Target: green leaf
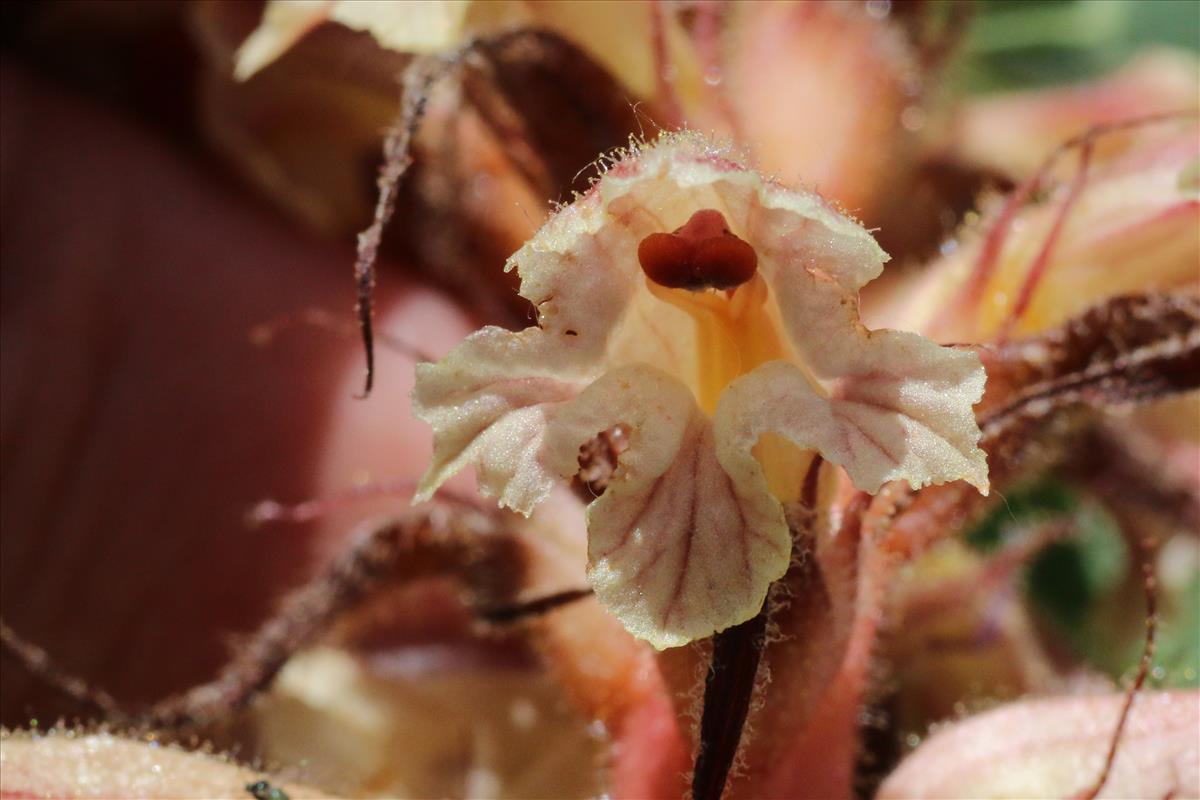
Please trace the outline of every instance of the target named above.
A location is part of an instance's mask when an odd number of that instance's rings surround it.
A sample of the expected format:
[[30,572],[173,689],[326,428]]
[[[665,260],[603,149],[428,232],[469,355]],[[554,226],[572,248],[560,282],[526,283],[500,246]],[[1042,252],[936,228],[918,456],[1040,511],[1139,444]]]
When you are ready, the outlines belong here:
[[965,92],[978,93],[1033,88],[1094,79],[1118,67],[1137,51],[1148,46],[1171,46],[1200,51],[1200,5],[1192,0],[1034,0],[1030,2],[981,2],[979,12],[966,38],[963,56],[959,64],[958,83]]
[[1087,638],[1086,624],[1094,617],[1099,600],[1119,588],[1128,571],[1127,546],[1115,521],[1104,511],[1094,505],[1083,505],[1074,514],[1074,525],[1077,535],[1069,539],[1051,543],[1036,556],[1027,571],[1028,596],[1038,612],[1073,637]]
[[1200,570],[1197,570],[1191,581],[1170,600],[1176,610],[1162,622],[1152,678],[1158,685],[1177,688],[1200,688]]

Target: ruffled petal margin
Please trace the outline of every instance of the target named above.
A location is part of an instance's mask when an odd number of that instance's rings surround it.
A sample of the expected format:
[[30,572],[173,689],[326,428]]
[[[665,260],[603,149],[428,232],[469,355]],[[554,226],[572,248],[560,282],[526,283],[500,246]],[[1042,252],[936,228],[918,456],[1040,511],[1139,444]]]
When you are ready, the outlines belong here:
[[945,349],[916,335],[892,331],[873,332],[870,367],[838,381],[829,396],[795,365],[780,361],[769,362],[732,383],[722,396],[715,415],[716,440],[726,470],[753,470],[756,462],[750,451],[764,432],[777,432],[802,450],[817,450],[827,459],[844,467],[855,486],[873,494],[886,481],[905,480],[914,488],[963,478],[986,494],[988,487],[986,455],[976,446],[980,435],[971,407],[982,396],[985,374],[975,353]]

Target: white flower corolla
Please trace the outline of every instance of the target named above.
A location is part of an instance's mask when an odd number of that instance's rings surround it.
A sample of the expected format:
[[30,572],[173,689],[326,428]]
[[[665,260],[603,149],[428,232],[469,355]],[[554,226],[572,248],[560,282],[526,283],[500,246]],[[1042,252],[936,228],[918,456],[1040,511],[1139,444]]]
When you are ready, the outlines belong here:
[[857,487],[873,492],[886,480],[907,480],[912,486],[963,479],[987,492],[987,469],[972,408],[982,395],[985,374],[974,352],[944,348],[913,333],[866,329],[859,323],[857,290],[880,273],[886,256],[867,231],[816,196],[769,182],[726,151],[694,133],[664,135],[652,146],[634,147],[613,164],[589,191],[558,211],[508,262],[521,277],[521,294],[537,308],[538,325],[515,333],[491,326],[474,333],[437,364],[419,364],[413,396],[415,413],[433,427],[434,458],[417,495],[424,500],[460,468],[475,466],[480,491],[525,514],[559,483],[578,473],[581,446],[620,424],[628,441],[606,490],[588,508],[588,576],[597,596],[633,634],[659,648],[681,645],[742,622],[759,612],[770,582],[785,574],[792,545],[781,502],[794,499],[813,453],[842,466]]

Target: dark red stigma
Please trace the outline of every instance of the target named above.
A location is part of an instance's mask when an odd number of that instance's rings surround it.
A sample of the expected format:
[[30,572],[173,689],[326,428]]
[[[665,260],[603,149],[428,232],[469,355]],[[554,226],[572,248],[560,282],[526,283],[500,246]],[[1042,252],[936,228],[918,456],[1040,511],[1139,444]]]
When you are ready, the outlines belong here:
[[670,233],[654,233],[644,238],[638,246],[638,258],[642,268],[649,279],[662,286],[696,291],[706,289],[731,289],[750,280],[757,270],[757,255],[752,246],[731,232],[722,214],[714,209],[703,209],[694,213],[687,223]]

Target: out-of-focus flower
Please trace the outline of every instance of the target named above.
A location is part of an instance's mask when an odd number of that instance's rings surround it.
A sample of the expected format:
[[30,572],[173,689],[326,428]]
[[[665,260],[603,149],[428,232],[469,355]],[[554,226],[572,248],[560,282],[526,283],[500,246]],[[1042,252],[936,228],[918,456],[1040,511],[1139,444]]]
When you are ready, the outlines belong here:
[[[1195,56],[1178,50],[1145,51],[1116,72],[1097,81],[1063,87],[982,96],[966,100],[954,111],[949,133],[956,156],[966,162],[1019,178],[1033,174],[1054,148],[1092,126],[1126,121],[1154,114],[1184,112],[1195,108],[1200,94],[1200,72]],[[1096,156],[1100,161],[1113,157],[1144,138],[1137,130],[1107,137],[1098,143]]]
[[[970,709],[976,702],[989,703],[1015,699],[1031,691],[1061,688],[1056,674],[1037,641],[1029,611],[1022,605],[1018,586],[1019,568],[1029,557],[1029,547],[1012,548],[1013,552],[990,558],[973,552],[960,542],[949,541],[917,562],[898,584],[893,600],[898,616],[894,626],[901,634],[885,637],[885,659],[892,665],[891,680],[899,688],[890,708],[898,731],[923,733],[928,723],[956,716],[957,710]],[[1045,546],[1036,536],[1031,536],[1033,546]]]
[[[1043,172],[1030,174],[1015,195],[988,198],[980,215],[943,248],[946,252],[905,285],[897,286],[865,315],[870,323],[913,327],[943,341],[983,343],[1001,337],[1025,335],[1050,328],[1106,298],[1130,292],[1150,290],[1200,291],[1200,235],[1200,194],[1190,177],[1200,156],[1200,124],[1194,112],[1116,128],[1117,147],[1105,147],[1111,136],[1102,132],[1063,154],[1058,162],[1046,161]],[[1192,483],[1200,479],[1194,467],[1200,441],[1196,397],[1167,399],[1136,416],[1139,427],[1154,431],[1164,448],[1164,460],[1177,462]],[[1070,169],[1054,169],[1060,162]]]
[[3,796],[7,798],[42,797],[249,797],[260,796],[265,800],[282,800],[286,798],[333,798],[330,792],[292,783],[268,780],[265,773],[232,763],[228,758],[190,751],[150,738],[143,740],[119,736],[108,732],[87,733],[70,729],[55,729],[44,733],[0,732],[0,766],[4,774]]
[[708,48],[716,54],[704,64],[707,93],[684,111],[689,122],[702,130],[717,129],[745,144],[759,169],[791,184],[811,187],[873,225],[897,205],[909,203],[905,188],[909,185],[919,144],[932,122],[929,104],[930,74],[921,66],[915,45],[895,21],[853,4],[800,2],[728,3],[721,37]]
[[589,509],[589,579],[598,596],[634,634],[660,648],[678,646],[746,620],[761,609],[768,584],[787,571],[792,543],[779,501],[793,501],[803,481],[803,466],[814,452],[844,467],[857,487],[873,492],[886,480],[906,480],[915,487],[963,478],[986,492],[987,470],[971,407],[982,396],[983,372],[974,353],[944,349],[910,333],[864,330],[857,320],[856,290],[881,272],[884,255],[866,231],[813,195],[768,182],[698,135],[677,134],[633,151],[615,163],[590,191],[557,213],[509,262],[522,277],[522,294],[537,307],[539,327],[516,333],[489,327],[473,335],[437,365],[418,367],[413,410],[434,428],[436,452],[418,497],[428,497],[447,477],[468,465],[476,465],[481,491],[526,514],[557,483],[579,472],[580,447],[616,425],[627,429],[628,445],[605,492]]
[[[897,24],[852,5],[799,2],[724,5],[626,2],[618,15],[605,2],[446,1],[376,3],[351,0],[270,0],[257,27],[236,51],[234,73],[239,80],[249,79],[289,51],[316,28],[328,22],[369,33],[382,49],[404,54],[449,53],[472,39],[522,28],[544,28],[576,44],[618,79],[633,104],[638,98],[651,101],[671,126],[686,124],[735,136],[751,147],[758,167],[791,183],[804,182],[860,213],[876,210],[885,182],[896,180],[910,161],[902,155],[926,121],[920,98],[925,88],[916,52]],[[768,100],[783,93],[790,99],[784,107]],[[809,124],[814,112],[823,116],[820,125]]]
[[[545,673],[512,659],[478,657],[476,664],[455,648],[430,643],[359,659],[346,650],[324,647],[309,650],[292,659],[281,674],[270,697],[254,711],[266,759],[273,763],[304,764],[307,781],[347,796],[433,797],[446,796],[502,798],[588,796],[600,792],[599,770],[584,767],[600,757],[602,739],[561,702],[561,691]],[[576,770],[560,769],[560,764],[576,764]]]
[[1021,207],[1017,198],[993,198],[983,215],[948,248],[949,253],[926,268],[911,295],[899,291],[890,299],[896,316],[884,315],[880,319],[925,330],[946,341],[987,341],[1002,330],[1011,335],[1039,331],[1058,324],[1104,298],[1136,290],[1188,288],[1196,285],[1196,266],[1200,261],[1200,239],[1193,234],[1200,219],[1200,196],[1187,179],[1187,171],[1200,155],[1195,117],[1155,123],[1136,133],[1136,146],[1112,160],[1093,164],[1089,149],[1068,179],[1051,186],[1044,200]]
[[[944,728],[933,735],[885,781],[878,795],[881,800],[932,800],[936,798],[1055,798],[1088,796],[1104,766],[1108,742],[1125,698],[1118,694],[1020,701]],[[1112,771],[1099,797],[1191,797],[1200,793],[1200,742],[1195,734],[1200,724],[1200,695],[1194,692],[1149,693],[1136,701]]]
[[[415,54],[449,52],[475,37],[493,35],[520,28],[543,28],[552,30],[579,44],[637,96],[651,97],[657,81],[653,50],[645,45],[651,41],[656,11],[652,3],[627,3],[618,15],[604,2],[547,3],[521,0],[409,0],[381,3],[370,0],[269,0],[259,25],[237,50],[235,76],[246,80],[282,55],[317,26],[327,22],[370,33],[380,46],[398,52]],[[662,33],[664,47],[670,47],[675,64],[685,57],[680,27],[670,24]]]

